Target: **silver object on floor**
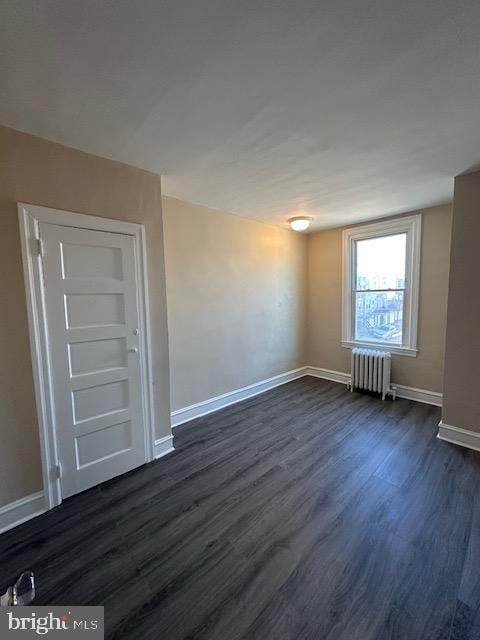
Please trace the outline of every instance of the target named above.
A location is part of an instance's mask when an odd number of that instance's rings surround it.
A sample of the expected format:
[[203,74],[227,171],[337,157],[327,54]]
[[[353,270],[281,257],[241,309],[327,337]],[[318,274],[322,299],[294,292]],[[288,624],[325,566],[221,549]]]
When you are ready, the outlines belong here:
[[30,604],[33,600],[35,596],[35,585],[34,574],[30,571],[26,571],[21,574],[14,585],[10,586],[4,594],[0,598],[0,606],[25,606]]

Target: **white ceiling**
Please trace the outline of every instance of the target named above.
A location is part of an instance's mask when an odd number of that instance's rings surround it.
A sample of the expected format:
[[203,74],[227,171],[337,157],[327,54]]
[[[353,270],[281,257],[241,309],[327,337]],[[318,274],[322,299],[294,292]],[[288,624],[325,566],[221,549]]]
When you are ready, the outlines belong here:
[[480,1],[471,0],[2,0],[0,7],[0,122],[74,147],[161,173],[166,194],[281,225],[288,216],[305,212],[315,217],[315,229],[451,201],[454,177],[480,162]]

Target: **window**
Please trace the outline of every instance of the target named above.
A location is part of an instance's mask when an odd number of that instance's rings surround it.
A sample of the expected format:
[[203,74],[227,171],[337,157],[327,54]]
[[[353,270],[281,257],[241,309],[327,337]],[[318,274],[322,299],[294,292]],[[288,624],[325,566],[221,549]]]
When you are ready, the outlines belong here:
[[343,231],[343,312],[342,345],[346,347],[358,346],[386,348],[393,353],[415,356],[417,352],[417,331],[421,230],[421,215],[416,215],[354,228]]

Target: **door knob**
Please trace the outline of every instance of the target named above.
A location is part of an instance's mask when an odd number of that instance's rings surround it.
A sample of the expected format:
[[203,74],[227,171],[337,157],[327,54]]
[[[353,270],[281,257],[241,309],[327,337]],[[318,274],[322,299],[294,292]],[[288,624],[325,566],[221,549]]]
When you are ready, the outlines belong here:
[[138,353],[138,348],[136,347],[132,347],[127,350],[131,353]]

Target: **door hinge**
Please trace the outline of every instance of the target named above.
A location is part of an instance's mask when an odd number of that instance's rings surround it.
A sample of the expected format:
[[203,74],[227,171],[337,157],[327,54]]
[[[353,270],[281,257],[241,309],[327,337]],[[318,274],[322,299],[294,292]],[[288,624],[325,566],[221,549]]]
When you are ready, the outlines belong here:
[[44,245],[43,241],[41,237],[40,237],[36,239],[37,245],[37,254],[42,257],[44,256]]
[[54,473],[55,479],[61,479],[62,475],[62,466],[60,462],[59,464],[55,465],[54,469]]
[[35,239],[36,248],[36,252],[40,259],[40,274],[41,282],[44,288],[46,288],[46,282],[44,268],[44,260],[42,259],[45,255],[45,247],[43,239],[39,235],[39,237]]

